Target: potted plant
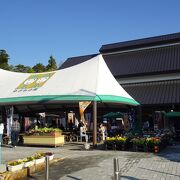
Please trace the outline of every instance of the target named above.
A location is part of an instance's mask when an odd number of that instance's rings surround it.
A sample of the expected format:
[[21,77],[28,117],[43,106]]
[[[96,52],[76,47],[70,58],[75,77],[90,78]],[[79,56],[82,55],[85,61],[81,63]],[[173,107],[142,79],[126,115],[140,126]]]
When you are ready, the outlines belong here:
[[133,138],[132,140],[133,146],[134,151],[146,151],[147,147],[146,142],[146,138],[138,137],[137,138]]
[[46,151],[45,156],[49,156],[49,159],[50,161],[53,160],[54,156],[54,153],[52,152],[47,152]]
[[61,130],[57,128],[50,128],[44,127],[46,128],[38,128],[29,130],[23,137],[24,143],[24,144],[31,145],[40,145],[55,146],[53,147],[64,145],[64,135],[62,135],[62,130]]
[[33,166],[35,162],[34,159],[35,159],[34,156],[30,156],[28,157],[24,159],[23,158],[24,166],[24,167],[28,167]]
[[154,152],[157,153],[159,152],[161,143],[161,139],[157,137],[155,137],[154,140]]
[[152,152],[154,149],[154,139],[152,137],[148,137],[147,139],[146,137],[146,142],[148,151]]
[[105,148],[108,149],[113,149],[115,145],[116,138],[114,137],[107,137],[105,141],[104,142]]
[[35,165],[36,163],[36,165],[44,162],[45,160],[45,153],[41,152],[37,153],[34,155]]
[[52,135],[53,136],[57,134],[58,135],[62,134],[62,130],[58,128],[51,128],[43,127],[45,128],[40,128],[32,129],[25,133],[28,135],[39,135],[43,136]]
[[23,165],[23,160],[19,159],[14,161],[8,162],[7,166],[8,170],[9,171],[13,172],[21,169],[22,169],[24,164]]
[[117,136],[115,141],[117,149],[124,150],[125,150],[125,146],[127,139],[128,138],[124,137]]

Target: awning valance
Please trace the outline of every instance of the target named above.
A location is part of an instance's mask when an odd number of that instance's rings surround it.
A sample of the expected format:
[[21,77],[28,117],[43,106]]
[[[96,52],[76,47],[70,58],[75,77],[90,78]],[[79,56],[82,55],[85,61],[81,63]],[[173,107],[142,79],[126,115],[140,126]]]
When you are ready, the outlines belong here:
[[164,115],[167,117],[180,117],[180,112],[178,112],[172,111],[174,112],[169,112]]

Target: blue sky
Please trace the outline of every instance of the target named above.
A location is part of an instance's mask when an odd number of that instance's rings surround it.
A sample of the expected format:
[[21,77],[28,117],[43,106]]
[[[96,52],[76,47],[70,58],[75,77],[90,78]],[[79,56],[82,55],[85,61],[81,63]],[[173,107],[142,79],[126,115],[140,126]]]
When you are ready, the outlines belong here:
[[37,63],[42,63],[46,66],[50,55],[54,56],[58,63],[70,57],[83,55],[97,53],[101,45],[154,36],[172,33],[180,32],[180,1],[178,0],[105,0],[43,0],[0,0],[0,49],[5,49],[10,57],[9,64],[16,65],[21,64],[33,66]]

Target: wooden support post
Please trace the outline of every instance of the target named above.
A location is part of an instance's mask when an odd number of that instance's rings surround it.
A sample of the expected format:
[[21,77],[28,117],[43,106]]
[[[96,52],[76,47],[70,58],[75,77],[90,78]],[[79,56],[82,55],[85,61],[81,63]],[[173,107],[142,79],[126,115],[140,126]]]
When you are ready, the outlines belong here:
[[97,145],[97,102],[95,101],[93,101],[93,146],[96,147]]

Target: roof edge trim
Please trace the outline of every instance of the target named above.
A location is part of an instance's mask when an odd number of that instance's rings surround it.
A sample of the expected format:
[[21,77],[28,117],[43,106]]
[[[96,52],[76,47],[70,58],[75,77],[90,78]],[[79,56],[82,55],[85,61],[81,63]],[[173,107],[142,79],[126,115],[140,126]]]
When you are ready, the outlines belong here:
[[54,101],[89,101],[106,102],[111,102],[120,103],[137,106],[139,103],[133,99],[118,96],[108,95],[99,95],[93,96],[75,95],[46,95],[42,96],[30,96],[18,97],[0,98],[0,104],[6,103],[7,104],[12,104],[22,102],[23,105],[26,102],[33,102],[46,103]]

